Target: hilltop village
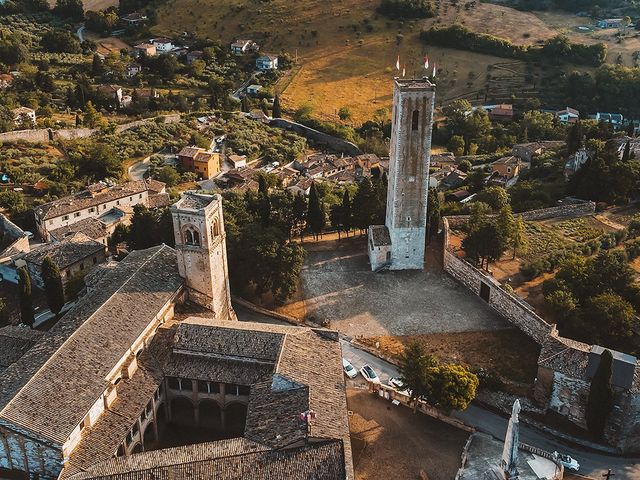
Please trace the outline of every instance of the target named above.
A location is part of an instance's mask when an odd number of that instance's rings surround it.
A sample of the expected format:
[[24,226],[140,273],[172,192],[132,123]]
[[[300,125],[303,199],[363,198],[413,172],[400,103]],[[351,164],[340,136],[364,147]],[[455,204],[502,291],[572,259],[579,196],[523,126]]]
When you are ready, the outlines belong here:
[[203,8],[186,0],[0,1],[0,479],[250,479],[365,480],[379,477],[460,480],[640,479],[640,188],[640,82],[640,7],[626,0],[467,2],[448,0],[386,0],[335,5],[235,2]]

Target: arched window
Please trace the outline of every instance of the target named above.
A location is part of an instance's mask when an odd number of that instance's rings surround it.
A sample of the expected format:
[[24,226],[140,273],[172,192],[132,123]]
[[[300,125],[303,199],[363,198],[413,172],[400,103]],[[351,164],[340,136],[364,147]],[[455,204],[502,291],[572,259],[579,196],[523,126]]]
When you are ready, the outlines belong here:
[[200,245],[200,239],[199,232],[196,230],[194,230],[193,233],[193,245]]
[[419,113],[418,110],[414,110],[412,116],[412,128],[411,126],[412,131],[414,131],[418,130],[419,117]]
[[214,237],[220,235],[219,229],[219,225],[217,220],[215,220],[212,228],[212,232]]
[[186,229],[185,234],[185,243],[189,245],[193,244],[193,235],[191,230],[190,229]]

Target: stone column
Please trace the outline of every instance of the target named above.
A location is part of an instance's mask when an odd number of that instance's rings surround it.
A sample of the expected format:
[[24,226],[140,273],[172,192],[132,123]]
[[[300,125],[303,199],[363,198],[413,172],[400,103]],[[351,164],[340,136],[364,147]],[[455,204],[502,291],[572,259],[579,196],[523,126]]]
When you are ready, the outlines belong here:
[[194,407],[194,418],[196,426],[200,426],[199,415],[198,391],[198,384],[197,380],[191,380],[192,384],[192,399]]

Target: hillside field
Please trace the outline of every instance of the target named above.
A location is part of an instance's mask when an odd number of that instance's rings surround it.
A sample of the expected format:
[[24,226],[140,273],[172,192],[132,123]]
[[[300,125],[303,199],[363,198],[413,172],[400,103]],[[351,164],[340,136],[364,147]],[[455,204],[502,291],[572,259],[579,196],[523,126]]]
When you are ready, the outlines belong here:
[[[467,10],[461,3],[456,7],[448,0],[440,0],[436,18],[403,22],[389,19],[375,13],[380,0],[299,0],[295,3],[285,0],[266,2],[259,0],[168,0],[157,9],[157,24],[153,29],[154,33],[179,35],[186,30],[227,43],[237,38],[249,38],[259,42],[262,51],[277,53],[285,51],[297,58],[297,66],[278,83],[285,108],[293,109],[307,103],[313,106],[317,115],[335,120],[337,110],[346,105],[353,113],[352,122],[357,123],[372,116],[374,110],[391,105],[392,77],[398,73],[394,67],[398,54],[406,67],[407,75],[423,75],[422,63],[425,53],[442,68],[437,79],[439,104],[463,97],[477,103],[483,102],[486,89],[492,90],[489,77],[494,65],[506,63],[503,58],[423,45],[418,38],[421,30],[437,24],[461,23],[473,30],[507,38],[518,44],[540,43],[562,31],[571,31],[586,20],[567,14],[540,15],[491,4],[478,2]],[[511,94],[520,94],[531,89],[524,79],[524,68],[516,68],[495,98],[508,100]],[[574,41],[597,41],[581,32],[571,36]]]

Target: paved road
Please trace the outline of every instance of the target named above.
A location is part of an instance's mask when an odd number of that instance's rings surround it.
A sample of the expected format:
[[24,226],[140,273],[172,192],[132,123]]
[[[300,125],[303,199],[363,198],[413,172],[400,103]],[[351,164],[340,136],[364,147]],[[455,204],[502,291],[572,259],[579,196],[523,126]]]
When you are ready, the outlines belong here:
[[84,38],[83,33],[85,29],[85,28],[84,24],[77,29],[76,34],[80,42],[80,43],[84,42]]
[[[553,437],[534,428],[521,424],[520,433],[521,441],[544,449],[551,452],[556,451],[568,454],[577,459],[581,465],[580,473],[598,478],[610,467],[616,475],[616,480],[636,480],[640,478],[640,459],[631,459],[611,456],[590,451],[581,447],[567,445],[558,441]],[[462,420],[467,424],[474,427],[478,430],[490,434],[499,439],[503,439],[506,433],[508,419],[474,404],[472,404],[465,412],[454,412],[453,416]],[[343,355],[358,369],[367,362],[371,365],[385,384],[391,376],[398,376],[398,372],[395,366],[355,347],[346,341],[342,341]]]
[[140,161],[131,165],[128,170],[128,175],[131,181],[143,180],[146,173],[150,167],[150,162],[147,158],[146,161]]
[[[581,465],[580,474],[599,478],[609,467],[615,475],[615,480],[640,480],[640,458],[625,458],[596,453],[582,447],[569,445],[560,442],[550,435],[528,426],[521,424],[520,433],[521,441],[544,449],[551,452],[557,451],[568,454],[578,460]],[[508,418],[504,417],[475,404],[471,404],[465,412],[454,412],[453,416],[462,420],[467,424],[474,427],[478,430],[492,435],[499,439],[503,439],[506,433]],[[367,363],[373,367],[383,383],[387,383],[389,378],[398,376],[397,368],[393,365],[352,345],[347,340],[341,340],[343,355],[358,369]],[[285,323],[251,311],[238,306],[234,307],[239,320],[281,324]]]

